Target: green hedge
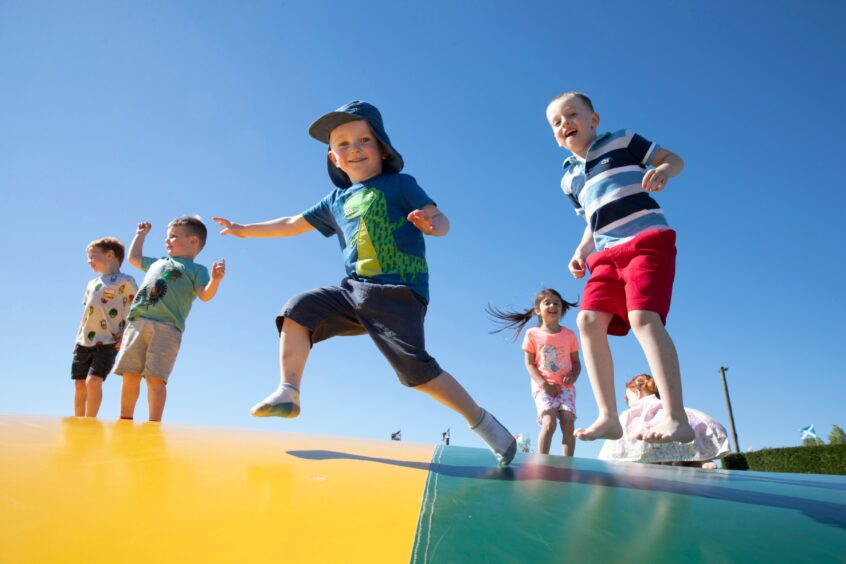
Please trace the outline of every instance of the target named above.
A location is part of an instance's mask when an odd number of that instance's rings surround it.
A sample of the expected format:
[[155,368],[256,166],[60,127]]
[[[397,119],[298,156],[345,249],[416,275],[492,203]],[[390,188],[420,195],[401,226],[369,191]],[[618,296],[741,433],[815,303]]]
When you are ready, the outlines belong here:
[[722,467],[726,469],[743,470],[748,469],[753,471],[828,474],[846,475],[846,445],[830,445],[807,446],[771,449],[731,454],[722,459]]

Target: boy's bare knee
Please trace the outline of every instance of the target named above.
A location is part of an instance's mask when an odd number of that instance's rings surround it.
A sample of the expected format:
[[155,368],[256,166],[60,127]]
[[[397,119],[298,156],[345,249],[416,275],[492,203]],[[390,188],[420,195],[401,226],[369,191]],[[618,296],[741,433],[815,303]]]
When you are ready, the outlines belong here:
[[600,332],[606,332],[611,319],[611,314],[601,312],[586,310],[581,310],[577,317],[577,325],[581,333],[586,334],[590,334]]
[[153,390],[157,390],[164,389],[166,385],[166,381],[160,378],[152,377],[147,377],[146,379],[148,388]]
[[659,326],[663,327],[663,324],[658,313],[650,311],[637,310],[635,311],[630,311],[628,317],[631,328],[635,333],[646,330],[652,327]]

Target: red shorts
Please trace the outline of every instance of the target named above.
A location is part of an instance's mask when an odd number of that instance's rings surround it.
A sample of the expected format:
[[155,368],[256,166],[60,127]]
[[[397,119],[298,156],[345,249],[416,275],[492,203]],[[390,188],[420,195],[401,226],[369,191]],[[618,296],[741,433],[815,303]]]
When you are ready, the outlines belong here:
[[622,336],[630,331],[628,312],[638,310],[657,312],[665,325],[670,306],[675,270],[676,246],[676,232],[670,229],[651,229],[638,235],[629,241],[593,254],[588,257],[587,264],[590,273],[581,302],[580,310],[607,312],[615,314],[608,328],[608,334]]

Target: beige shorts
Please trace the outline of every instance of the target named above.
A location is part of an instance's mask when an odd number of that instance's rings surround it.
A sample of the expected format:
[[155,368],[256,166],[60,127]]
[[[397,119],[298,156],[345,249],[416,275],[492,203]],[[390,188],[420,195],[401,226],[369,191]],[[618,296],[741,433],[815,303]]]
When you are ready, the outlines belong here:
[[154,377],[167,381],[172,370],[181,344],[182,333],[172,324],[144,319],[136,319],[129,322],[124,332],[121,347],[114,370],[114,374],[138,374],[148,377]]

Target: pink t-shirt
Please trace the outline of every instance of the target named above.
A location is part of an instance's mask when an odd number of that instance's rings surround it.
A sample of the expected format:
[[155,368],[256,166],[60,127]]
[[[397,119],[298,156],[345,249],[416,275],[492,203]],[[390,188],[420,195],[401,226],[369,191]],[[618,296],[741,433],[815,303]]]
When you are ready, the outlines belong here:
[[[572,368],[571,353],[578,351],[578,341],[574,332],[562,326],[560,332],[554,334],[543,331],[540,327],[531,327],[526,333],[522,346],[523,350],[534,354],[536,367],[543,378],[549,382],[561,386],[563,385],[563,377],[570,373]],[[533,394],[541,389],[535,382],[531,380]]]

